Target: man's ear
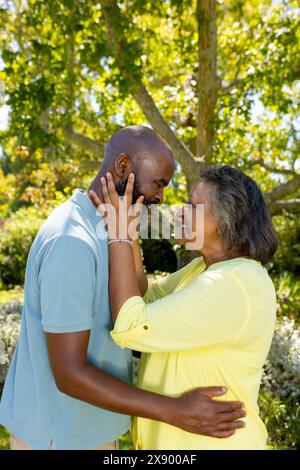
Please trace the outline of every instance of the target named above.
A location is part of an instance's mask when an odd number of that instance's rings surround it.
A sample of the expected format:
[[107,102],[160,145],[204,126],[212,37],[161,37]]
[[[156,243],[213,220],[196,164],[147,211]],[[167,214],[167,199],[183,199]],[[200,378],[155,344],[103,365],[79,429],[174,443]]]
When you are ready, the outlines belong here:
[[114,169],[118,177],[122,179],[129,176],[129,175],[132,170],[132,163],[130,158],[127,154],[123,153],[121,153],[116,157],[114,165]]

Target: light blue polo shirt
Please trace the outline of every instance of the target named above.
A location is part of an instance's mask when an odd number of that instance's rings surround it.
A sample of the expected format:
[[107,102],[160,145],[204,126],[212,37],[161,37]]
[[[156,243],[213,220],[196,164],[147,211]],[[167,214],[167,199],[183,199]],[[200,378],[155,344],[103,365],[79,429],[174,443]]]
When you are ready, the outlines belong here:
[[35,449],[40,450],[48,448],[51,442],[53,449],[91,449],[112,442],[130,428],[130,417],[105,410],[68,396],[57,389],[50,366],[44,332],[61,333],[91,330],[88,351],[89,362],[104,371],[128,383],[131,383],[131,351],[119,348],[112,340],[109,333],[112,328],[108,289],[108,259],[107,240],[103,219],[95,209],[87,195],[78,188],[72,197],[53,211],[40,230],[30,250],[26,268],[24,306],[22,315],[20,336],[7,377],[0,406],[0,423]]

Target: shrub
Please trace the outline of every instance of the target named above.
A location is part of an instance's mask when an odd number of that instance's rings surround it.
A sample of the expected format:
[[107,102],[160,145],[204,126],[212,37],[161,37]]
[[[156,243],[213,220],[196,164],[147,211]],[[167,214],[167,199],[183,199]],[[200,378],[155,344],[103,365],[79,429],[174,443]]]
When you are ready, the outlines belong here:
[[40,227],[45,219],[45,214],[41,213],[33,207],[28,208],[23,208],[14,213],[6,220],[0,230],[0,288],[10,288],[16,285],[23,284],[25,275],[25,270],[27,258],[31,245]]
[[285,271],[293,272],[295,275],[299,275],[300,271],[300,219],[298,214],[285,213],[282,215],[274,216],[273,220],[280,243],[274,259],[273,270],[278,273]]
[[284,272],[277,276],[272,275],[272,279],[274,283],[277,295],[278,303],[278,314],[280,318],[287,316],[296,319],[298,322],[300,319],[300,279],[294,275],[288,272]]
[[295,326],[295,321],[286,317],[277,324],[270,351],[264,369],[262,379],[262,387],[263,391],[279,396],[282,400],[291,397],[300,402],[300,336],[299,331]]
[[259,398],[260,414],[267,428],[269,437],[268,442],[272,450],[283,450],[300,449],[300,412],[299,403],[292,397],[282,400],[277,394],[276,396],[261,393]]
[[264,368],[262,379],[262,383],[259,403],[262,418],[266,425],[269,435],[269,443],[273,449],[300,449],[300,423],[299,419],[300,383],[300,336],[299,331],[296,327],[295,320],[284,317],[277,324],[269,355]]
[[20,323],[20,313],[10,313],[8,314],[0,314],[0,384],[4,383],[8,370],[9,365],[11,361],[14,350],[19,337]]
[[9,291],[0,291],[0,384],[3,384],[5,380],[10,362],[19,336],[20,322],[23,303],[23,291],[21,288],[17,288]]
[[172,272],[176,271],[177,267],[177,260],[176,255],[171,244],[167,240],[163,239],[143,239],[142,244],[143,256],[144,264],[148,273],[152,273],[158,270],[163,271]]

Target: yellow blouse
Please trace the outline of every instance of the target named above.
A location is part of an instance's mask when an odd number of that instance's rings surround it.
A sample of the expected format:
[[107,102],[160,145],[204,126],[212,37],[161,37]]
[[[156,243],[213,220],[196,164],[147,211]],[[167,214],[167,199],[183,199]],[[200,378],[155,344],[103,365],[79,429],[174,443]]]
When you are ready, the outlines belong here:
[[206,269],[202,260],[198,258],[182,269],[151,284],[143,300],[140,296],[131,297],[123,305],[110,335],[121,348],[129,348],[143,352],[139,371],[138,388],[175,397],[195,387],[228,386],[228,392],[218,399],[244,401],[246,409],[245,428],[239,429],[232,437],[221,439],[193,434],[163,423],[143,418],[134,418],[132,433],[136,449],[265,449],[267,436],[265,427],[259,416],[257,401],[263,365],[269,350],[274,330],[276,309],[276,296],[273,284],[265,268],[258,262],[245,258],[237,258],[213,264]]

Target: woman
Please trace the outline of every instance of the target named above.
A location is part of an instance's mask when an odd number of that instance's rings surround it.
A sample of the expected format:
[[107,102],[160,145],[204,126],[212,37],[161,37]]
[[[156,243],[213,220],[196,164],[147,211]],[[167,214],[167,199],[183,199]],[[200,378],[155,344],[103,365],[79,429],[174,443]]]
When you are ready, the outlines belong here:
[[[195,230],[195,212],[197,204],[204,204],[204,242],[199,252],[201,256],[179,271],[151,284],[146,294],[142,299],[136,272],[142,271],[136,264],[129,234],[121,237],[112,233],[112,223],[108,222],[110,266],[110,288],[112,315],[115,322],[111,337],[123,348],[130,348],[142,352],[138,383],[141,388],[165,395],[178,395],[197,386],[211,386],[221,383],[227,386],[228,391],[224,398],[244,401],[246,411],[245,428],[238,430],[225,440],[190,433],[160,422],[135,417],[132,430],[135,447],[141,449],[265,449],[267,436],[265,427],[259,416],[257,401],[263,365],[269,350],[274,329],[276,306],[276,299],[274,287],[265,267],[276,251],[277,239],[262,194],[256,183],[241,172],[229,166],[220,166],[206,171],[189,196],[190,210],[185,211],[184,225],[192,224]],[[102,180],[102,189],[105,202],[113,205],[118,215],[124,209],[114,188],[112,175]],[[132,174],[128,181],[126,194],[130,205],[134,178]],[[142,196],[137,202],[137,209],[142,203]],[[183,235],[183,244],[187,241]]]

